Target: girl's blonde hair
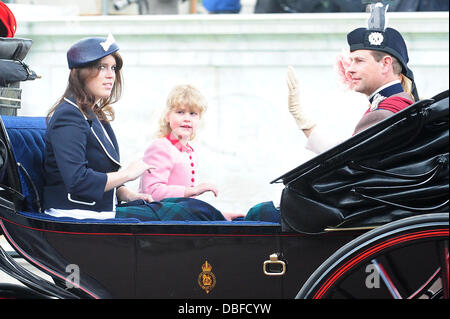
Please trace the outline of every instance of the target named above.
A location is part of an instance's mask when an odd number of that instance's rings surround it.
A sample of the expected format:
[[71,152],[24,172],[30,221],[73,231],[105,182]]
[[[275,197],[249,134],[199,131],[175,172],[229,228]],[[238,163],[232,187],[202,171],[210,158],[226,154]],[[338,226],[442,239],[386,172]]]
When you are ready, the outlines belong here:
[[[159,137],[164,137],[168,135],[171,131],[170,125],[167,119],[167,115],[173,110],[178,107],[182,107],[189,111],[195,111],[199,113],[200,119],[207,108],[207,104],[206,100],[203,96],[198,89],[190,85],[176,85],[170,92],[167,99],[166,103],[166,107],[160,119],[159,124],[159,131],[157,135]],[[193,140],[195,136],[195,132],[191,137],[191,140]]]

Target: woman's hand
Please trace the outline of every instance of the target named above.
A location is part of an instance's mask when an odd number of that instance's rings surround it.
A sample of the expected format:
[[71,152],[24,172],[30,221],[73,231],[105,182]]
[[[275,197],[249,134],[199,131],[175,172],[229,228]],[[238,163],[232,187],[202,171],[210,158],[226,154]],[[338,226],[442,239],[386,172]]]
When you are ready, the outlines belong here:
[[126,173],[128,181],[132,181],[136,179],[142,175],[145,171],[147,171],[151,174],[151,170],[157,168],[154,166],[152,166],[144,162],[143,159],[138,159],[131,163],[124,171]]
[[124,183],[135,180],[139,177],[147,170],[150,174],[152,169],[155,169],[155,167],[148,164],[143,161],[143,159],[139,159],[134,161],[127,167],[116,172],[107,173],[107,182],[105,186],[105,191],[107,191],[124,184]]

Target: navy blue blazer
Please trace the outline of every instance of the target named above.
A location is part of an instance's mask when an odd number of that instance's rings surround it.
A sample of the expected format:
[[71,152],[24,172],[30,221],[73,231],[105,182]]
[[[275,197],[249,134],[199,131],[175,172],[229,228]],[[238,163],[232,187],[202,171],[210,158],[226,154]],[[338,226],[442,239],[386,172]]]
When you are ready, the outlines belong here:
[[[117,171],[120,167],[119,149],[113,129],[108,123],[100,122],[92,111],[85,116],[73,101],[65,98],[53,114],[49,122],[45,136],[46,152],[44,161],[45,183],[43,194],[43,203],[44,209],[54,208],[59,209],[84,209],[96,211],[110,211],[114,209],[115,197],[115,189],[104,192],[107,179],[106,173]],[[110,138],[105,135],[105,130]]]

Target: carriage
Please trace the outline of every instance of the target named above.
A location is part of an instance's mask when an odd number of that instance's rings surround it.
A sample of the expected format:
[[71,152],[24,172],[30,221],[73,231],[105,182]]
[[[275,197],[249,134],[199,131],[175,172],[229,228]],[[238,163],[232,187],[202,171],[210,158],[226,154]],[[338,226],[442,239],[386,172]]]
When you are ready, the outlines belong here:
[[[0,148],[1,154],[0,229],[14,252],[6,251],[0,247],[0,270],[20,281],[22,285],[0,283],[0,297],[37,298],[184,298],[206,299],[229,298],[314,298],[396,298],[448,298],[449,258],[448,248],[449,204],[448,90],[428,99],[422,100],[286,173],[271,182],[285,184],[281,199],[281,219],[277,221],[252,220],[217,221],[205,220],[185,220],[143,221],[133,218],[117,218],[104,220],[55,217],[43,213],[40,205],[43,182],[43,166],[45,117],[1,116]],[[18,257],[47,274],[50,281],[26,269],[17,262]]]

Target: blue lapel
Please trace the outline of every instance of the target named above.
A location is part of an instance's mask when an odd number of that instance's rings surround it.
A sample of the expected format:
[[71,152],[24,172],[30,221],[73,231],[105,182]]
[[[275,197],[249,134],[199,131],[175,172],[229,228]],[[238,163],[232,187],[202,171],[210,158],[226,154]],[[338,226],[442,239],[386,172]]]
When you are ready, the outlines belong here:
[[[114,133],[110,125],[108,124],[103,125],[98,119],[92,110],[89,111],[88,117],[81,111],[76,103],[72,99],[64,98],[65,101],[69,103],[78,108],[83,116],[89,124],[92,132],[96,138],[106,155],[115,163],[121,167],[120,160],[119,151],[117,141]],[[105,135],[105,130],[110,138]],[[111,138],[111,143],[109,140]]]
[[400,93],[404,91],[402,86],[400,83],[396,83],[394,84],[389,86],[381,90],[376,94],[373,94],[369,100],[369,101],[372,105],[372,103],[377,94],[380,95],[385,98],[392,96],[392,95]]
[[[94,114],[93,117],[91,129],[107,155],[111,160],[120,166],[120,155],[119,157],[117,142],[115,138],[115,135],[111,136],[112,129],[110,125],[104,126],[98,119]],[[111,140],[111,142],[105,134],[105,130]],[[108,127],[108,130],[105,128]]]

